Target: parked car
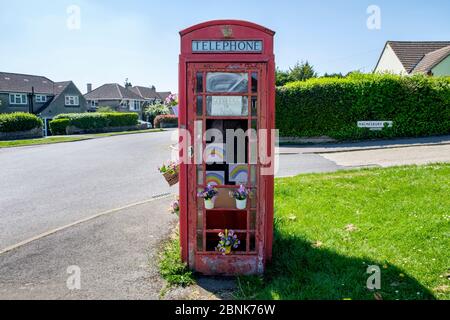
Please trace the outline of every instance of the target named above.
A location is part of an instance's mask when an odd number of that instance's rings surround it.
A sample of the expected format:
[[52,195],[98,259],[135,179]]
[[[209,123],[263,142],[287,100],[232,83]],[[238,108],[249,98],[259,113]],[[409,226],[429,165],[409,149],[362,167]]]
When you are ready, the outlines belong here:
[[139,123],[139,125],[144,127],[148,129],[152,129],[153,127],[152,123],[140,120],[138,121]]

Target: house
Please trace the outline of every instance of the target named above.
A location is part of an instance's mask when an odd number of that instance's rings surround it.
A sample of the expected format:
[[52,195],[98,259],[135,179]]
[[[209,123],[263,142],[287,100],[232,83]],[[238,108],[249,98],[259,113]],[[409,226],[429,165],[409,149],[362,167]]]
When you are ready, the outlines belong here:
[[146,100],[145,105],[151,105],[159,103],[163,103],[167,97],[172,93],[168,92],[157,92],[155,86],[149,87],[137,86],[135,86],[131,88],[132,91],[139,95],[144,99]]
[[397,74],[409,75],[418,73],[422,74],[438,76],[450,76],[450,41],[392,41],[388,41],[385,46],[374,71],[379,73],[386,72]]
[[158,92],[159,95],[161,99],[161,102],[163,102],[173,93],[169,92]]
[[59,82],[55,82],[43,76],[29,75],[12,73],[0,72],[0,113],[25,112],[29,112],[37,115],[44,120],[44,129],[48,130],[48,122],[59,114],[66,113],[79,113],[87,111],[87,103],[80,91],[72,81]]
[[90,110],[95,110],[99,107],[107,106],[119,112],[137,112],[142,120],[142,110],[145,100],[142,96],[132,90],[130,86],[124,87],[116,83],[109,83],[92,90],[92,86],[88,83],[88,92],[84,96],[87,101]]

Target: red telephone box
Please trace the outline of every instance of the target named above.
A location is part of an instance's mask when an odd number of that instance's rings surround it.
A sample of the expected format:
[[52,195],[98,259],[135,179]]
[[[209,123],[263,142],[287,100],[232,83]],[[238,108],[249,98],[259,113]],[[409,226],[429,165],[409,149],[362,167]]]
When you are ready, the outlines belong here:
[[[219,20],[202,23],[181,31],[181,51],[179,67],[179,111],[180,133],[185,129],[186,135],[180,134],[180,159],[184,159],[180,167],[180,234],[183,260],[195,271],[207,275],[259,274],[264,272],[266,263],[272,256],[273,222],[274,160],[274,139],[271,133],[275,125],[275,66],[273,50],[274,32],[266,28],[249,22],[232,20]],[[232,229],[241,242],[229,255],[216,251],[220,233]],[[207,209],[203,200],[196,194],[208,185],[214,185],[218,192],[212,209]],[[230,191],[238,189],[242,185],[252,193],[244,208],[239,208],[236,201],[229,195]],[[231,129],[237,132],[269,132],[265,143],[261,143],[259,135],[246,134],[245,139],[236,142],[237,137],[227,136]],[[240,143],[244,155],[237,155]],[[221,132],[224,138],[220,139],[215,135]]]

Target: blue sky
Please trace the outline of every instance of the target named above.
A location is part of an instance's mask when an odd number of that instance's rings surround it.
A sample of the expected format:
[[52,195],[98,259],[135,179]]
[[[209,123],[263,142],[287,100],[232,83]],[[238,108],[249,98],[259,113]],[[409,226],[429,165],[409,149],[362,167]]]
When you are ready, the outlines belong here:
[[[450,0],[409,1],[403,0],[327,0],[280,0],[276,1],[252,0],[208,0],[150,0],[146,1],[132,0],[72,0],[10,1],[0,0],[0,37],[2,46],[0,52],[0,71],[45,75],[54,81],[73,80],[84,93],[87,83],[92,82],[94,88],[104,83],[118,82],[122,84],[127,77],[134,85],[155,85],[160,90],[177,90],[177,68],[179,48],[179,38],[178,31],[196,23],[214,19],[241,19],[256,22],[276,31],[276,58],[278,67],[285,69],[300,60],[309,60],[319,73],[346,72],[357,69],[368,72],[372,70],[384,45],[387,40],[450,40]],[[381,30],[368,30],[366,23],[369,16],[366,11],[369,5],[377,5],[381,10]],[[69,30],[67,23],[68,16],[67,7],[77,5],[80,9],[80,30]]]

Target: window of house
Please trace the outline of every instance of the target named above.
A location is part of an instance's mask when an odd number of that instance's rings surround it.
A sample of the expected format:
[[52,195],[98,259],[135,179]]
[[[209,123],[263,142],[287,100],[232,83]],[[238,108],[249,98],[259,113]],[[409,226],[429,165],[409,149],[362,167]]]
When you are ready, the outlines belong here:
[[130,103],[130,110],[135,111],[139,111],[140,109],[140,101],[138,100],[131,100]]
[[15,105],[26,105],[27,103],[27,96],[26,94],[22,94],[14,93],[9,95],[9,100],[10,104]]
[[98,101],[92,100],[91,103],[91,107],[93,108],[97,108],[98,106]]
[[68,106],[79,106],[79,96],[66,95],[65,98],[65,105]]
[[38,103],[43,103],[47,102],[47,96],[45,95],[36,95],[35,100]]

